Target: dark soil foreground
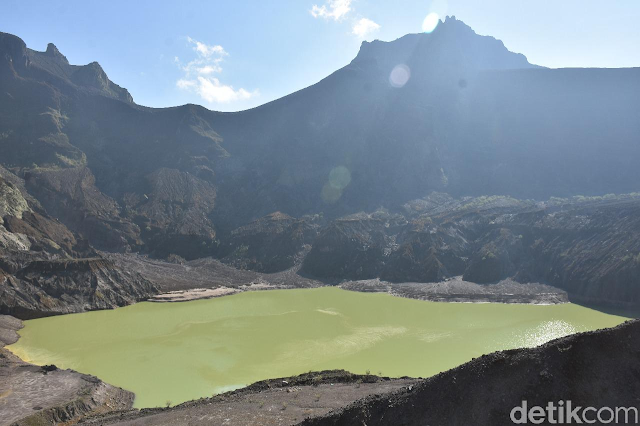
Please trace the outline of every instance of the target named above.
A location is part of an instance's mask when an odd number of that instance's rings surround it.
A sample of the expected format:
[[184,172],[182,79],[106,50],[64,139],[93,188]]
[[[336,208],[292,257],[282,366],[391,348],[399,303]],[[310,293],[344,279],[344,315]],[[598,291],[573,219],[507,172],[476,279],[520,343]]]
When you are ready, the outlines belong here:
[[262,381],[242,389],[209,398],[188,402],[169,409],[151,409],[110,414],[81,422],[82,424],[99,425],[109,424],[118,425],[241,425],[245,426],[294,425],[308,417],[321,416],[367,396],[392,392],[416,384],[420,379],[403,378],[397,379],[382,378],[372,375],[356,375],[341,370],[307,373],[299,376]]

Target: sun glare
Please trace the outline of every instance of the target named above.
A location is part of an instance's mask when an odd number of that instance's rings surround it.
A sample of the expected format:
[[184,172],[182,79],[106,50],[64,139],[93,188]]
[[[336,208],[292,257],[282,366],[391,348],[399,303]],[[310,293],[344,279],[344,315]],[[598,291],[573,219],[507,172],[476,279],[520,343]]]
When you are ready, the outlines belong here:
[[422,30],[426,33],[430,33],[435,30],[435,29],[440,21],[439,20],[439,15],[434,12],[430,12],[425,18],[422,24]]

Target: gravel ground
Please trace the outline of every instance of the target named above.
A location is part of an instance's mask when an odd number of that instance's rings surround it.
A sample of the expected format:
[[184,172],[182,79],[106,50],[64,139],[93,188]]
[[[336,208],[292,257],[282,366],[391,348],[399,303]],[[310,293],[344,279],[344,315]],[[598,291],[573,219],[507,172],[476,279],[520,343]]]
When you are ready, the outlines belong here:
[[273,425],[295,425],[306,418],[323,415],[359,399],[376,394],[392,392],[417,383],[417,379],[404,378],[398,379],[379,378],[375,376],[360,376],[338,370],[304,374],[300,376],[262,381],[243,389],[209,398],[185,403],[171,409],[155,409],[112,414],[84,420],[81,424],[100,425],[219,425],[266,426]]

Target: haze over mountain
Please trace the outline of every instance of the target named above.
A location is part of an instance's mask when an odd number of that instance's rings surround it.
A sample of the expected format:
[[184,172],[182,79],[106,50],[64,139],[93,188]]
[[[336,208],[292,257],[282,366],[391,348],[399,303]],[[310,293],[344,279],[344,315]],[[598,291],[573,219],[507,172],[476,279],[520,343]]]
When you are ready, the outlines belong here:
[[[391,42],[365,42],[351,63],[312,86],[260,107],[237,113],[214,112],[196,105],[157,109],[137,105],[127,90],[110,81],[97,62],[82,66],[71,65],[52,43],[44,53],[30,50],[18,36],[0,33],[0,161],[6,181],[15,180],[31,210],[46,218],[57,218],[70,234],[99,249],[120,252],[140,252],[163,258],[173,254],[189,259],[215,255],[236,266],[270,272],[293,266],[312,250],[302,269],[317,277],[337,274],[332,256],[322,259],[315,239],[320,231],[323,253],[345,249],[340,223],[357,224],[354,254],[375,248],[362,266],[337,278],[431,281],[462,274],[481,283],[518,275],[525,281],[543,280],[565,287],[578,285],[576,276],[569,277],[559,255],[592,232],[556,239],[559,228],[552,211],[565,203],[520,202],[512,198],[546,200],[550,197],[592,196],[637,192],[640,181],[640,96],[640,69],[546,69],[529,63],[523,55],[508,51],[498,39],[478,35],[462,22],[450,16],[430,34],[410,34]],[[445,225],[426,221],[418,229],[414,227],[422,212],[414,201],[435,191],[456,197],[498,195],[508,198],[479,199],[506,215],[520,214],[518,223],[496,228],[494,209],[486,214],[474,210],[475,226],[458,216],[466,204],[439,195],[421,200],[431,206],[435,199],[451,207],[456,215],[437,213]],[[621,283],[637,269],[633,221],[581,206],[600,220],[574,226],[597,226],[605,240],[614,229],[628,229],[619,248],[621,255],[607,271]],[[326,226],[333,218],[386,208],[385,218],[359,215]],[[593,289],[575,289],[580,293],[609,298],[598,275]],[[640,300],[637,288],[623,287],[613,298]],[[545,259],[539,266],[521,263],[533,252]],[[17,274],[29,262],[22,260],[5,273]],[[542,235],[551,236],[546,242],[557,246],[533,246]],[[391,252],[399,256],[395,261],[384,260]],[[547,271],[550,261],[560,270]],[[589,268],[575,272],[581,279]],[[4,251],[21,251],[4,244]],[[619,218],[625,225],[610,225]],[[622,262],[623,250],[631,256]]]

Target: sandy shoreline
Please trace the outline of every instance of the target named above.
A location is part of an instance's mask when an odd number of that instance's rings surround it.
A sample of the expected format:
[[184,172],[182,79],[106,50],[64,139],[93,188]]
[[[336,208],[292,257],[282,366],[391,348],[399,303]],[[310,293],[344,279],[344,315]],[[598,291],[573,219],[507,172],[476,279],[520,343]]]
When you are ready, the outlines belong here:
[[[569,303],[568,294],[562,290],[547,285],[535,283],[521,284],[507,279],[495,284],[484,285],[463,281],[459,276],[445,281],[434,283],[391,283],[379,280],[348,281],[334,286],[344,290],[368,293],[386,293],[396,297],[408,298],[435,302],[458,303],[496,303],[545,305]],[[256,291],[282,289],[295,289],[300,287],[257,283],[253,283],[236,287],[221,286],[208,288],[207,287],[164,292],[150,298],[146,301],[161,303],[181,302],[215,298],[231,295],[247,291]]]
[[239,290],[235,288],[231,288],[222,286],[224,287],[212,288],[198,288],[187,290],[179,290],[162,293],[147,299],[147,301],[152,302],[164,303],[171,302],[180,302],[214,298],[237,293]]
[[158,294],[146,300],[150,302],[165,303],[182,302],[215,298],[231,295],[247,291],[255,291],[283,289],[293,289],[296,287],[284,286],[280,286],[261,283],[252,283],[247,285],[243,285],[238,287],[228,287],[224,286],[208,288],[197,288],[191,289],[170,291]]

